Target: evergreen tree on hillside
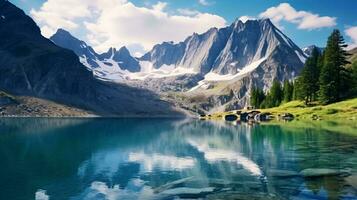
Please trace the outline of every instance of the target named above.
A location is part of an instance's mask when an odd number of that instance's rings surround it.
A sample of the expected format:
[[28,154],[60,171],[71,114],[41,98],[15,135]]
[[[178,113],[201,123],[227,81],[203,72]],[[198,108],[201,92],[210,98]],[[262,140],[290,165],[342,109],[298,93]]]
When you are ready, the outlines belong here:
[[338,101],[338,93],[339,95],[338,88],[338,82],[337,75],[338,71],[336,67],[334,66],[332,62],[326,62],[323,67],[320,76],[320,82],[319,99],[321,103],[325,104],[332,103]]
[[294,91],[293,87],[294,89],[293,83],[287,80],[284,81],[283,90],[283,101],[286,102],[291,102],[289,101],[293,100],[293,89]]
[[270,90],[271,101],[272,101],[271,103],[272,107],[279,106],[283,99],[283,92],[280,82],[278,80],[274,80],[272,86]]
[[301,73],[300,78],[300,97],[305,101],[305,105],[317,99],[317,93],[319,89],[319,75],[320,71],[319,66],[319,60],[320,56],[319,52],[317,48],[313,48],[312,54],[310,58],[308,58]]
[[263,101],[260,106],[262,108],[269,108],[274,107],[274,103],[271,95],[269,91],[266,95],[265,99]]
[[252,88],[251,95],[250,99],[251,105],[252,106],[256,108],[260,108],[262,103],[265,98],[265,95],[263,90],[258,88]]
[[293,100],[302,100],[303,98],[301,94],[302,93],[301,90],[301,81],[302,83],[301,78],[302,80],[301,76],[298,76],[294,81],[293,96]]
[[334,30],[332,34],[329,36],[326,48],[324,52],[324,63],[320,74],[319,81],[320,85],[319,96],[321,103],[326,104],[335,102],[339,100],[345,96],[348,92],[349,88],[348,87],[351,74],[346,69],[344,66],[349,63],[346,58],[349,54],[345,51],[346,45],[342,36],[338,30]]
[[352,65],[351,67],[352,71],[352,81],[353,85],[351,91],[351,96],[353,97],[357,97],[357,60],[355,60]]

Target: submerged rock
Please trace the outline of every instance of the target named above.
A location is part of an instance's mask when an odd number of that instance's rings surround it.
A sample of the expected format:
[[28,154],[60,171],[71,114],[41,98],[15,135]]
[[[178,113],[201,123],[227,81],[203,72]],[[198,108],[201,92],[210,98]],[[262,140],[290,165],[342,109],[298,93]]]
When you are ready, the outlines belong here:
[[155,193],[159,193],[172,188],[180,184],[184,183],[188,181],[190,181],[195,177],[186,177],[188,178],[184,178],[171,182],[170,182],[159,187],[154,190]]
[[290,113],[285,113],[283,114],[279,117],[283,120],[290,121],[294,119],[294,115]]
[[255,193],[248,192],[250,193],[245,192],[227,191],[229,192],[224,192],[213,194],[208,195],[207,198],[207,199],[212,200],[218,199],[231,200],[272,200],[283,199],[274,194],[270,194],[259,192],[253,192]]
[[273,116],[272,118],[271,113],[258,113],[258,114],[254,116],[254,120],[257,121],[267,121],[273,119]]
[[278,177],[287,177],[300,176],[300,174],[299,173],[294,171],[286,170],[270,169],[272,170],[268,170],[268,174],[271,176]]
[[215,188],[214,187],[200,188],[194,188],[182,187],[178,187],[180,188],[176,188],[163,191],[162,194],[171,195],[196,195],[200,194],[213,192]]
[[246,122],[248,119],[248,113],[244,112],[240,113],[240,120],[244,122]]
[[301,171],[300,174],[305,177],[317,177],[330,176],[345,175],[349,175],[350,173],[346,170],[327,169],[321,168],[309,168]]
[[226,115],[225,118],[226,121],[236,121],[238,118],[238,116],[233,114],[228,114],[230,115]]
[[344,180],[351,186],[356,189],[357,189],[357,175],[351,175],[353,176],[346,177]]

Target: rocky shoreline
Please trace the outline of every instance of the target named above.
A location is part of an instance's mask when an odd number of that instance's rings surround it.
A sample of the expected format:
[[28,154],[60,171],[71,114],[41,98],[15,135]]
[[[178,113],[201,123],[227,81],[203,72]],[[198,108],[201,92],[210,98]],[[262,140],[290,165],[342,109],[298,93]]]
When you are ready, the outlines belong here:
[[265,122],[273,120],[284,121],[290,121],[294,119],[294,115],[290,113],[286,113],[275,115],[269,112],[263,112],[256,110],[245,111],[243,110],[236,110],[238,111],[234,111],[223,113],[219,113],[210,115],[200,115],[199,119],[204,120],[217,120],[234,121],[238,121],[251,123],[256,122]]

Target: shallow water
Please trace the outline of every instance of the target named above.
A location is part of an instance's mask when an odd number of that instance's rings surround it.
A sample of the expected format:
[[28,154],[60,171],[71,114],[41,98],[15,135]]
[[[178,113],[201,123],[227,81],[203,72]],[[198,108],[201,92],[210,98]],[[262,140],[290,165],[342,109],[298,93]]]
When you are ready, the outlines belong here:
[[[218,199],[315,199],[357,199],[357,136],[328,131],[322,127],[314,128],[310,126],[268,125],[226,124],[228,123],[188,120],[151,119],[0,119],[0,199],[168,199],[189,198]],[[300,172],[310,168],[314,173],[318,172],[317,167],[336,171],[325,176],[303,177]],[[333,130],[339,130],[337,123]]]

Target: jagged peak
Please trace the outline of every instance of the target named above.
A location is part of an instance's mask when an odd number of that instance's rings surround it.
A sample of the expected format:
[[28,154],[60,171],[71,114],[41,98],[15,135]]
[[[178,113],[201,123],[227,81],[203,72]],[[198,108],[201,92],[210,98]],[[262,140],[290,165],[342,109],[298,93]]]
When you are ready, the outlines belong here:
[[272,24],[271,20],[269,19],[271,18],[262,18],[258,20],[261,24],[262,23]]
[[70,32],[62,28],[61,28],[57,29],[57,30],[55,34],[65,33],[71,35]]
[[117,53],[122,54],[129,54],[130,56],[130,53],[126,46],[122,46],[117,52]]
[[264,24],[273,25],[270,19],[268,18],[252,19],[247,19],[244,23],[240,18],[236,18],[234,22],[233,22],[231,26],[236,27],[240,25],[245,25],[255,23]]
[[60,28],[50,37],[59,36],[64,36],[74,38],[78,40],[80,40],[75,37],[68,31],[62,28]]

